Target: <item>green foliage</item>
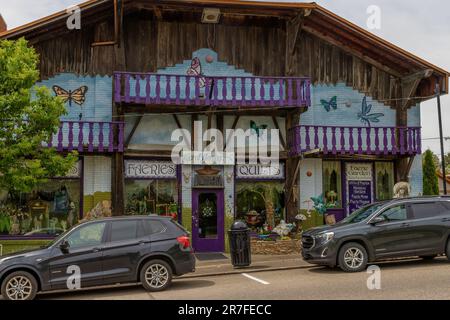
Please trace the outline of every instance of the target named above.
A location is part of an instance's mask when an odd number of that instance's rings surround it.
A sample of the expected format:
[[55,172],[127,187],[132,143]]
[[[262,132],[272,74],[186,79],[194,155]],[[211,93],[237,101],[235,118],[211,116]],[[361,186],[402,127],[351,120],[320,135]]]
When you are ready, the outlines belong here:
[[29,192],[38,184],[45,181],[47,177],[63,175],[71,168],[77,159],[75,152],[65,156],[59,155],[54,148],[43,147],[43,142],[49,141],[57,131],[61,116],[67,112],[61,99],[52,96],[47,88],[34,86],[34,82],[38,81],[39,73],[37,69],[38,57],[33,48],[27,47],[27,41],[22,38],[16,41],[0,40],[0,188],[20,192]]
[[439,194],[438,179],[436,175],[436,171],[437,169],[435,163],[433,159],[433,152],[429,149],[425,151],[423,158],[423,195],[435,195]]

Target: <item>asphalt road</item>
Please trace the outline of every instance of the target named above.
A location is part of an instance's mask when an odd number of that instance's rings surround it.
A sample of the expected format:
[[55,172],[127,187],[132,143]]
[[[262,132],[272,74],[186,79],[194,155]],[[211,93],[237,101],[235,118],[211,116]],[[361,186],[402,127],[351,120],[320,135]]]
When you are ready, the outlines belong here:
[[323,267],[316,267],[279,271],[270,271],[199,278],[176,279],[170,289],[164,292],[152,293],[147,292],[139,286],[131,286],[63,293],[40,294],[37,299],[86,299],[90,300],[101,299],[193,299],[197,300],[218,299],[234,300],[241,299],[255,300],[260,299],[298,299],[302,300],[319,299],[450,299],[450,264],[446,258],[438,258],[431,261],[413,260],[397,262],[381,263],[377,264],[381,271],[381,289],[368,290],[367,281],[371,274],[365,272],[357,273],[345,273],[337,269],[331,269]]

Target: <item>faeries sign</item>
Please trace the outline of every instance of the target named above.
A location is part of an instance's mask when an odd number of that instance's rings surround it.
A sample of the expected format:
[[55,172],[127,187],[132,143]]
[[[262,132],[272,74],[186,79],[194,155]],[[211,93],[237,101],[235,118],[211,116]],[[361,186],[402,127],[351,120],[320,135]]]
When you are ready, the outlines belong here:
[[347,163],[346,166],[346,180],[361,181],[372,181],[372,164],[370,163]]
[[140,160],[125,160],[125,177],[128,178],[176,178],[177,174],[176,169],[176,164],[172,163],[172,162]]
[[284,170],[284,163],[279,163],[275,165],[269,165],[269,166],[258,164],[244,164],[236,166],[236,178],[239,179],[285,179]]

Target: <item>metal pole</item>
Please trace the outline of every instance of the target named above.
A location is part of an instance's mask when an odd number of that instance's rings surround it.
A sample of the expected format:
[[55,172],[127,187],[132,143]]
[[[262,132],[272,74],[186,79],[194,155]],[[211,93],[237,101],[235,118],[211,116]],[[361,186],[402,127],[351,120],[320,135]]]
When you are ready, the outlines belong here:
[[436,91],[437,103],[438,111],[439,131],[440,146],[441,152],[441,160],[443,179],[443,194],[445,195],[447,194],[446,177],[446,173],[445,169],[446,167],[445,163],[444,144],[443,134],[442,123],[441,111],[440,92],[440,86],[438,82],[436,85]]

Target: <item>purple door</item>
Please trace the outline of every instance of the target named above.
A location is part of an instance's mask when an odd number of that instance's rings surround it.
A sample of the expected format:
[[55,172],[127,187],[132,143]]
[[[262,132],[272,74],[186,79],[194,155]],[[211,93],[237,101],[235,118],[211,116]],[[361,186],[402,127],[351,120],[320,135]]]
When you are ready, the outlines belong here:
[[193,247],[196,252],[224,252],[224,201],[223,190],[219,189],[194,189],[192,192],[192,237]]

